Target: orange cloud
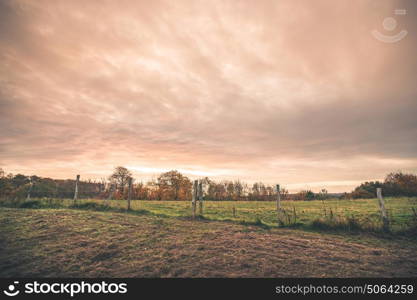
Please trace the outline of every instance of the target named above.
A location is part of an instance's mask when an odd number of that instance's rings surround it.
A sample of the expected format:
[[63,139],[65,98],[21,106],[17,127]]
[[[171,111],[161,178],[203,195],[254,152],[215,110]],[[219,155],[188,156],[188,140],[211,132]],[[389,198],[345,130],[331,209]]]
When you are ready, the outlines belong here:
[[[294,187],[307,186],[317,189],[328,185],[336,191],[347,190],[362,180],[380,178],[392,170],[417,171],[416,68],[415,3],[410,1],[250,1],[27,1],[1,1],[0,9],[0,164],[6,171],[65,178],[78,173],[90,178],[106,176],[115,165],[131,166],[139,178],[150,178],[157,170],[178,169],[194,177],[206,174],[216,178],[238,178],[249,181],[260,180]],[[407,8],[407,16],[398,17],[398,25],[410,32],[405,39],[395,44],[381,43],[370,34],[374,28],[383,31],[382,22],[396,8]]]

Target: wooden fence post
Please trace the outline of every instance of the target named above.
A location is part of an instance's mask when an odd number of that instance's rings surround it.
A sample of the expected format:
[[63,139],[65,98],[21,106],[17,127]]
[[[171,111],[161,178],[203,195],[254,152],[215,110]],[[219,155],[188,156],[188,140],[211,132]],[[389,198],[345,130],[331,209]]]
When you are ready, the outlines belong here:
[[198,185],[198,193],[199,209],[199,215],[202,216],[203,214],[203,190],[202,181],[200,181]]
[[377,188],[377,195],[379,202],[380,210],[383,223],[383,230],[385,231],[389,231],[389,219],[388,219],[385,207],[384,202],[382,195],[382,188]]
[[75,204],[78,198],[78,185],[80,177],[80,175],[77,175],[76,178],[75,185],[74,200],[74,204]]
[[192,198],[192,218],[195,219],[196,215],[196,203],[197,199],[198,181],[196,180],[195,179],[193,183]]
[[279,213],[281,209],[281,205],[280,190],[280,186],[278,183],[276,186],[277,195],[276,204],[277,212]]
[[129,210],[131,209],[131,205],[132,189],[132,179],[133,178],[129,177],[128,186],[128,205],[127,209]]
[[278,183],[276,186],[277,197],[276,195],[276,204],[277,218],[278,226],[280,225],[281,221],[281,203],[280,190],[280,186]]

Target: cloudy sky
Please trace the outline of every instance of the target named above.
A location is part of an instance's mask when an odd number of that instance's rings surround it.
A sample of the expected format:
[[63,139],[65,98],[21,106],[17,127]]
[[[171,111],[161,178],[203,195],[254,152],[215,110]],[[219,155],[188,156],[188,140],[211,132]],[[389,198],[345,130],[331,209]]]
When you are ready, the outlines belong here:
[[[136,178],[145,180],[165,170],[176,169],[193,178],[207,176],[217,179],[239,179],[251,182],[261,180],[267,183],[280,183],[293,191],[305,188],[316,190],[325,187],[330,191],[348,191],[364,180],[381,179],[390,171],[417,172],[417,45],[416,20],[417,6],[415,1],[348,0],[334,1],[284,0],[136,1],[34,1],[0,0],[0,166],[7,172],[30,174],[60,178],[72,178],[79,172],[83,178],[100,178],[110,174],[114,166],[123,165],[133,170]],[[372,29],[391,37],[407,29],[408,35],[393,44],[380,41],[371,34]],[[406,14],[396,15],[394,9],[406,9]]]

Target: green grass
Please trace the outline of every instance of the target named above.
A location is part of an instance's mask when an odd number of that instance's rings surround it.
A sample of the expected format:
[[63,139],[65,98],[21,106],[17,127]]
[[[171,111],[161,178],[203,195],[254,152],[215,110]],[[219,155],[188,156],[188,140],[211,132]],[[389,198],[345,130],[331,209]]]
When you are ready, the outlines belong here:
[[[282,225],[297,227],[306,227],[324,230],[329,229],[344,230],[348,229],[368,231],[377,231],[382,225],[379,210],[378,199],[339,200],[335,199],[323,201],[319,200],[311,201],[282,201],[282,207],[291,219],[289,223],[284,214]],[[220,201],[205,201],[203,215],[206,220],[225,221],[271,227],[277,227],[276,202]],[[38,208],[70,207],[83,209],[125,211],[127,206],[127,200],[114,200],[84,199],[78,200],[77,205],[73,207],[73,201],[69,199],[43,199],[38,202],[29,203],[21,202],[2,203],[7,206],[18,206]],[[170,217],[191,217],[191,203],[187,201],[155,201],[131,200],[132,213],[149,213],[155,215]],[[391,228],[393,232],[405,231],[415,224],[415,217],[411,208],[417,207],[417,198],[407,198],[385,198],[385,203],[391,223]],[[235,207],[235,216],[232,212]]]

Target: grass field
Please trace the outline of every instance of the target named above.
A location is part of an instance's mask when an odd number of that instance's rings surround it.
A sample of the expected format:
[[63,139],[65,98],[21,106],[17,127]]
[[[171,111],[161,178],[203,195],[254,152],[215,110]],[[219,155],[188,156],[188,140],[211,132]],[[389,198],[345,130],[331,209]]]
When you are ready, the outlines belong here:
[[145,214],[141,215],[69,209],[34,209],[0,208],[0,277],[7,277],[360,277],[413,277],[417,276],[416,240],[402,237],[381,238],[366,234],[348,235],[308,232],[296,229],[273,228],[268,230],[258,226],[244,225],[227,222],[164,217]]
[[[327,216],[332,212],[335,216],[355,216],[361,223],[370,223],[376,227],[381,223],[378,201],[375,199],[366,199],[362,200],[293,201],[282,201],[282,207],[293,217],[295,209],[296,218],[295,222],[302,224],[308,224],[317,218],[321,218]],[[228,220],[248,222],[255,222],[259,220],[263,223],[270,226],[277,226],[276,202],[270,202],[226,201],[219,202],[213,201],[206,201],[204,203],[203,216],[211,220]],[[407,222],[411,220],[413,215],[412,207],[417,207],[417,198],[385,198],[387,210],[391,220],[393,230],[398,230],[408,226]],[[181,216],[190,215],[191,210],[191,206],[189,202],[173,201],[133,201],[132,208],[137,209],[141,208],[158,214],[162,214],[172,216]],[[125,202],[115,201],[111,204],[122,208],[126,206]],[[233,207],[235,207],[235,216],[233,213]]]
[[[75,208],[71,200],[46,199],[30,202],[22,202],[16,206],[33,208],[13,208],[11,203],[3,202],[0,208],[0,276],[7,277],[213,277],[417,277],[417,242],[415,231],[407,234],[398,234],[413,221],[412,207],[416,206],[416,198],[385,199],[392,223],[392,233],[368,230],[323,230],[310,225],[316,220],[331,215],[353,215],[364,224],[374,222],[377,227],[379,220],[377,200],[341,200],[298,202],[284,202],[283,207],[289,211],[296,211],[299,225],[286,228],[277,227],[275,206],[274,202],[204,202],[204,218],[190,219],[190,203],[170,201],[132,201],[132,212],[126,213],[126,201],[109,201],[105,207],[102,200],[80,200]],[[236,206],[236,217],[232,214]]]
[[[312,201],[282,201],[282,208],[287,211],[291,218],[291,222],[299,226],[310,225],[314,220],[323,219],[328,221],[330,217],[338,219],[354,218],[356,223],[369,232],[382,227],[378,199],[339,200],[338,199],[322,201],[318,200]],[[210,220],[256,223],[260,223],[272,227],[277,226],[276,202],[234,201],[204,201],[203,217]],[[385,204],[391,223],[392,232],[406,230],[416,218],[411,208],[417,208],[417,197],[412,198],[385,198]],[[133,211],[145,210],[150,213],[168,217],[182,217],[191,216],[191,203],[187,201],[154,201],[132,200],[131,207]],[[123,210],[127,208],[127,200],[112,200],[108,201],[95,199],[82,199],[76,202],[80,205],[93,202],[99,205],[105,204],[112,208]],[[71,207],[73,200],[50,199],[41,201],[46,207],[57,206]]]

